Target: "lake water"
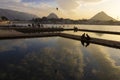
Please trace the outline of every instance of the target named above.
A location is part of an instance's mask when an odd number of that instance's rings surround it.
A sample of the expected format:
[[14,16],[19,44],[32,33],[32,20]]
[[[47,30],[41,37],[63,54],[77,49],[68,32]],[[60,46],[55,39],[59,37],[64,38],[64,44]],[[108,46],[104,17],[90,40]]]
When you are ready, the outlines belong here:
[[[92,44],[91,44],[87,47],[82,46],[80,41],[73,40],[65,38],[59,37],[45,37],[43,38],[38,38],[24,39],[4,40],[0,40],[0,80],[120,80],[120,49],[113,48]],[[92,25],[79,25],[79,28],[103,30],[107,30],[107,28],[111,31],[116,31],[120,32],[120,26],[112,26]],[[88,32],[89,36],[99,38],[120,41],[120,35],[100,34],[93,33],[89,33]],[[81,35],[85,32],[77,32],[75,33],[72,31],[68,32],[64,32],[62,33],[66,33],[78,35]],[[68,26],[73,27],[76,25],[65,25],[66,29],[67,27]],[[49,26],[51,25],[46,25]]]

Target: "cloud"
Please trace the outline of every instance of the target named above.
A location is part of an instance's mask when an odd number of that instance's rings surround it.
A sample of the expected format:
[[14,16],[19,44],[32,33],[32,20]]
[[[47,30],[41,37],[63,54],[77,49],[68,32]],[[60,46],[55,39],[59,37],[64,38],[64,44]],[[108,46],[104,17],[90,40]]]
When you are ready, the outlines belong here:
[[21,0],[1,0],[0,2],[21,2]]
[[82,0],[80,1],[87,2],[98,2],[103,0]]
[[[0,0],[0,8],[10,9],[18,11],[25,12],[29,13],[34,14],[41,17],[46,16],[52,12],[56,13],[56,15],[57,13],[59,17],[70,18],[74,18],[72,19],[79,18],[75,16],[78,11],[77,12],[77,8],[84,2],[85,3],[90,2],[88,3],[93,2],[97,2],[102,0]],[[54,8],[58,7],[59,9],[59,11],[55,11],[57,10]]]
[[66,1],[62,0],[56,0],[57,4],[63,9],[70,10],[75,8],[80,5],[77,3],[79,2],[76,2],[80,0],[64,0]]
[[49,2],[54,0],[21,0],[21,2]]
[[[89,47],[85,49],[85,52],[83,52],[83,55],[85,59],[84,60],[85,68],[86,70],[87,68],[87,73],[89,70],[88,76],[84,76],[88,78],[88,77],[90,74],[92,78],[93,77],[95,76],[99,79],[104,80],[113,80],[120,79],[119,75],[120,73],[120,69],[119,67],[115,65],[115,61],[113,60],[109,54],[109,52],[105,49],[108,49],[104,47],[104,49],[102,46],[94,45],[95,46],[91,45]],[[113,79],[112,77],[111,79],[111,75],[114,75]],[[86,72],[84,69],[84,73],[86,73]]]
[[68,10],[72,10],[76,8],[82,4],[82,2],[87,3],[93,3],[102,1],[104,0],[56,0],[57,3],[59,7],[61,7],[63,9]]
[[0,43],[1,47],[0,48],[0,53],[3,52],[15,50],[15,47],[17,47],[23,50],[26,50],[27,46],[25,42],[25,39],[24,41],[18,40],[14,40],[14,42],[13,44],[13,40],[8,40],[10,41],[5,40],[7,41],[2,41],[2,43]]
[[[39,16],[45,16],[49,14],[50,12],[51,10],[52,12],[52,6],[47,3],[43,2],[37,3],[37,5],[34,1],[32,2],[24,2],[21,0],[2,0],[4,1],[0,1],[0,8],[9,9],[15,10],[18,11],[25,12],[38,15]],[[42,1],[44,0],[40,0]]]
[[23,2],[39,2],[44,0],[20,0]]

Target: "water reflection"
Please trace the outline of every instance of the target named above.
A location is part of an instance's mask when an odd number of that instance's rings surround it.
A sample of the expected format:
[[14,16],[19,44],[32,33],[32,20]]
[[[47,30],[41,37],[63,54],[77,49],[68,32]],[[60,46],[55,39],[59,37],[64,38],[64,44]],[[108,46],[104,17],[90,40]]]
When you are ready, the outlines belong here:
[[[117,80],[115,79],[120,80],[119,74],[120,72],[120,68],[115,65],[115,61],[112,59],[111,58],[109,54],[105,48],[96,46],[93,47],[92,45],[88,50],[90,52],[86,54],[85,52],[86,56],[86,59],[83,61],[87,61],[85,62],[86,64],[86,68],[88,73],[89,71],[89,74],[92,74],[96,77],[92,77],[97,79],[94,80]],[[91,75],[90,75],[87,76],[91,77]]]
[[105,34],[103,33],[99,34],[101,33],[96,33],[97,36],[101,37]]
[[[2,79],[17,80],[15,79],[30,80],[37,79],[52,80],[56,80],[61,79],[59,80],[74,79],[80,79],[80,77],[79,75],[82,74],[81,66],[83,65],[77,64],[77,62],[81,62],[79,56],[79,54],[73,54],[68,51],[68,49],[62,48],[61,49],[59,48],[63,46],[61,46],[53,45],[55,46],[51,47],[46,43],[42,45],[36,45],[36,42],[34,42],[28,46],[26,52],[27,53],[21,53],[23,52],[21,48],[22,46],[17,49],[9,51],[9,55],[7,51],[7,54],[6,51],[2,52],[1,55],[1,61],[3,61],[3,65],[1,62],[1,65],[5,66],[1,68],[0,73],[1,77],[0,78]],[[16,48],[18,46],[16,45],[12,48]],[[56,46],[57,46],[57,48],[53,47]],[[2,57],[3,57],[5,58],[2,59]],[[34,48],[32,46],[33,44]],[[32,48],[32,52],[31,50]],[[76,73],[77,75],[75,75]],[[17,52],[18,51],[20,52]],[[7,57],[8,56],[10,57]],[[9,59],[6,59],[7,58]]]
[[108,51],[104,48],[100,46],[94,45],[92,45],[86,48],[82,47],[82,46],[79,41],[76,41],[68,39],[57,37],[53,37],[51,38],[47,38],[31,39],[11,40],[1,41],[0,44],[1,45],[0,50],[0,80],[87,80],[91,79],[92,80],[120,80],[119,73],[120,75],[120,69],[119,67],[115,65],[115,61],[111,58]]

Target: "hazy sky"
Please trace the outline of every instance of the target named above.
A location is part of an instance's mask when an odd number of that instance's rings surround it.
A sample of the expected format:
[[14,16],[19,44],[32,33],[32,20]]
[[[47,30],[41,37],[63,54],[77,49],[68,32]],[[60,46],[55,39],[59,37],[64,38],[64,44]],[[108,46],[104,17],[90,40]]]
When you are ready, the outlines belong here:
[[[103,11],[107,13],[109,15],[116,19],[119,19],[120,17],[120,9],[119,11],[120,5],[120,0],[0,0],[0,8],[11,9],[19,11],[27,12],[38,15],[38,16],[43,17],[41,16],[46,16],[50,13],[52,12],[56,13],[59,17],[75,19],[81,19],[85,18],[89,19],[90,18],[97,13],[101,11]],[[60,8],[59,9],[57,12],[56,7]]]

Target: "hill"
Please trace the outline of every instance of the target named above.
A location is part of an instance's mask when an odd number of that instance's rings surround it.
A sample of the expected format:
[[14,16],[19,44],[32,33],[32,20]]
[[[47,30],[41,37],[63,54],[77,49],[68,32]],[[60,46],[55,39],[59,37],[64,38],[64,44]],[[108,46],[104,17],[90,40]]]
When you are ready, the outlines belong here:
[[91,18],[90,20],[94,20],[105,21],[111,21],[109,20],[118,21],[116,20],[105,13],[105,12],[102,11],[100,12]]
[[55,13],[51,13],[46,17],[49,19],[58,19],[58,17]]
[[23,12],[16,11],[7,9],[0,9],[0,16],[5,16],[6,17],[10,20],[31,20],[32,18],[36,18],[38,16],[35,15]]

